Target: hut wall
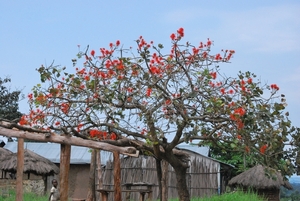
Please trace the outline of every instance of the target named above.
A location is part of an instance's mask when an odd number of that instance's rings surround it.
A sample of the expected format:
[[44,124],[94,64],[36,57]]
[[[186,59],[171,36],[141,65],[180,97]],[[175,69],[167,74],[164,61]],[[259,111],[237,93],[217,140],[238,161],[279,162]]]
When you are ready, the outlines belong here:
[[[70,164],[69,177],[69,192],[68,196],[71,198],[85,198],[87,195],[88,190],[89,176],[90,164]],[[47,192],[49,193],[52,186],[52,180],[55,179],[59,182],[59,175],[54,175],[56,176],[51,176],[47,177]]]
[[280,190],[278,189],[262,189],[257,191],[258,195],[262,196],[262,197],[266,198],[267,201],[280,201]]
[[[44,181],[40,179],[24,179],[23,182],[23,190],[25,193],[29,193],[28,192],[40,195],[43,195],[44,191]],[[16,185],[16,180],[14,179],[0,179],[0,189],[4,188],[9,189],[15,189]]]
[[[218,178],[220,167],[219,163],[206,157],[196,154],[195,155],[191,154],[190,163],[190,167],[187,171],[187,182],[188,188],[190,192],[191,197],[197,197],[210,196],[217,193],[220,188],[220,184],[218,182]],[[139,158],[125,157],[121,159],[121,183],[145,182],[154,184],[153,189],[153,199],[159,199],[159,191],[157,175],[156,170],[156,163],[154,157],[140,156]],[[176,175],[172,167],[169,164],[168,171],[168,198],[177,198],[178,196],[176,186]],[[105,171],[103,173],[103,187],[106,188],[113,189],[113,162],[109,161],[106,165]],[[139,200],[139,193],[131,193],[130,200]],[[113,201],[113,196],[111,192],[108,199]],[[125,198],[125,193],[123,193],[121,197]]]

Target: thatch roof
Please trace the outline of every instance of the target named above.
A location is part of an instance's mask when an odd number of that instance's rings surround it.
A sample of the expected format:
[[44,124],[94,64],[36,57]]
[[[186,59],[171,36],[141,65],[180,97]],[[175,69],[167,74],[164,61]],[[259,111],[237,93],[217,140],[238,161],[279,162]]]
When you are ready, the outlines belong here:
[[284,179],[280,173],[274,169],[262,166],[263,165],[257,165],[242,173],[234,177],[229,181],[228,185],[231,186],[236,186],[251,187],[257,189],[274,189],[272,188],[278,189],[282,186],[283,186],[288,189],[292,189],[293,188],[291,184],[287,181],[285,180]]
[[[47,176],[57,174],[59,173],[59,168],[53,163],[49,160],[25,148],[24,153],[24,173],[33,173],[37,175],[43,175]],[[5,157],[4,159],[0,161],[0,169],[10,172],[16,172],[17,168],[17,153],[14,153],[9,156]]]
[[4,148],[0,147],[0,164],[2,160],[9,155],[13,154],[13,152],[11,152],[11,151]]

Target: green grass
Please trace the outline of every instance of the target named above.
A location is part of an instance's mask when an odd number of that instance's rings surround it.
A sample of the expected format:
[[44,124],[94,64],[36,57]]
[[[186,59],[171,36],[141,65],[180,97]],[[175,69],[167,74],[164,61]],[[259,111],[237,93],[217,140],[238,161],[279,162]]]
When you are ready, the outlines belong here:
[[[217,195],[207,198],[194,198],[190,200],[192,201],[263,201],[265,200],[261,198],[256,194],[249,192],[245,193],[240,191],[239,191],[232,193],[228,193],[220,195],[221,196]],[[168,201],[179,201],[179,199],[172,199]]]
[[[231,193],[227,193],[219,196],[217,195],[213,196],[209,198],[194,198],[190,200],[192,201],[264,201],[263,199],[259,197],[255,194],[250,192],[245,193],[240,191],[236,191],[238,192]],[[48,199],[48,195],[43,196],[39,196],[32,193],[24,193],[24,201],[47,201]],[[0,201],[15,201],[15,196],[16,196],[14,191],[10,191],[10,196],[8,197],[2,198],[4,197],[0,197]],[[171,199],[168,201],[179,201],[179,199]]]
[[[49,195],[41,196],[37,195],[33,193],[24,193],[23,196],[23,201],[47,201],[49,197]],[[2,197],[1,195],[0,200],[1,201],[15,201],[16,199],[16,195],[15,191],[10,191],[8,197]]]

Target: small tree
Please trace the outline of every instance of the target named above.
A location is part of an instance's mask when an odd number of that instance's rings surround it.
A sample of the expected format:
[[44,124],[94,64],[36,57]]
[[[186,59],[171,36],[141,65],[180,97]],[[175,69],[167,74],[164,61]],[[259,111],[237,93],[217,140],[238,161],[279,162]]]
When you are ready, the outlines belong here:
[[126,49],[120,46],[120,40],[109,44],[108,48],[102,48],[98,51],[87,49],[77,55],[79,59],[83,60],[82,67],[77,66],[77,60],[73,58],[74,72],[52,65],[48,67],[41,66],[38,70],[42,82],[48,84],[43,86],[39,84],[33,89],[33,93],[28,95],[31,106],[30,114],[23,116],[20,125],[34,125],[42,129],[54,130],[70,134],[79,137],[105,141],[109,143],[121,146],[131,145],[159,159],[164,159],[174,168],[177,179],[177,188],[180,200],[185,201],[190,200],[186,179],[186,170],[189,166],[187,154],[173,150],[178,144],[196,139],[203,141],[208,141],[224,149],[245,154],[253,154],[255,161],[281,170],[284,175],[294,172],[293,163],[289,158],[294,156],[295,147],[285,151],[284,146],[291,142],[298,146],[298,130],[292,126],[287,114],[284,113],[286,103],[284,95],[278,95],[279,87],[275,84],[267,85],[257,80],[255,75],[249,72],[244,73],[240,72],[236,78],[224,76],[219,71],[219,63],[229,62],[235,52],[231,50],[223,50],[215,55],[211,53],[212,41],[208,39],[205,43],[193,45],[188,42],[181,43],[185,31],[181,28],[171,35],[171,51],[165,51],[163,45],[152,42],[148,42],[141,36],[137,41],[137,49],[131,48]]

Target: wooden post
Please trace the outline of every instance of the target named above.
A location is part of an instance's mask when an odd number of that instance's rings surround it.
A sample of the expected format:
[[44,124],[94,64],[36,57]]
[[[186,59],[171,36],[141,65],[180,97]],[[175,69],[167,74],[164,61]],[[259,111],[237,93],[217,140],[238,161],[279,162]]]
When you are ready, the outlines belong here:
[[68,185],[70,164],[71,146],[66,144],[61,144],[60,164],[60,201],[68,201]]
[[23,201],[23,179],[24,161],[24,139],[22,138],[18,138],[18,142],[17,159],[17,167],[16,184],[16,201]]
[[120,155],[118,151],[114,151],[113,154],[113,160],[114,166],[113,170],[114,176],[114,201],[120,201],[122,200],[121,195],[121,174],[120,159]]
[[89,185],[86,201],[92,201],[96,200],[95,195],[95,178],[96,174],[95,176],[96,164],[96,155],[97,151],[94,149],[93,148],[91,155],[91,160],[89,174]]
[[156,164],[157,176],[159,187],[159,197],[161,201],[162,199],[162,170],[161,163],[161,159],[154,159],[156,160]]

